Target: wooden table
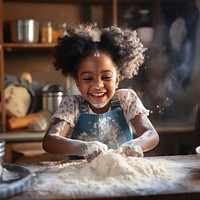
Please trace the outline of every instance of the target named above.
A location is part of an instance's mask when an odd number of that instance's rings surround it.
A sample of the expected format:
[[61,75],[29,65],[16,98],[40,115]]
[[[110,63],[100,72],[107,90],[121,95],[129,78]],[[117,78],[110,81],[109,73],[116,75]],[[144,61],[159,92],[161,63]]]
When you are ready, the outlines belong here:
[[[134,195],[134,194],[126,196],[118,194],[114,199],[123,199],[156,200],[173,200],[171,199],[180,200],[189,200],[200,199],[200,158],[196,155],[186,155],[182,156],[171,156],[149,157],[146,158],[152,161],[158,161],[178,163],[183,167],[183,173],[190,172],[186,179],[181,180],[178,184],[174,184],[174,186],[170,188],[166,191],[159,192],[160,190],[153,189],[149,191],[144,194],[141,189],[141,194]],[[45,197],[39,195],[41,191],[34,191],[34,184],[38,181],[36,181],[43,169],[43,173],[47,166],[46,162],[43,167],[42,163],[37,163],[30,165],[24,165],[30,170],[38,168],[38,173],[34,174],[33,178],[32,185],[27,191],[19,195],[10,198],[10,200],[33,199],[51,199],[51,198],[55,199],[60,198],[59,193],[55,193],[50,195],[49,196],[47,191],[45,191]],[[81,198],[81,196],[77,199],[111,199],[114,197],[110,197],[104,198],[106,197],[91,198],[87,197]],[[52,180],[48,189],[51,191],[55,186],[57,180]],[[67,191],[67,182],[64,190]],[[76,183],[73,187],[77,187]],[[94,191],[98,192],[98,188]],[[65,199],[64,195],[61,199]],[[70,198],[65,198],[68,199]]]

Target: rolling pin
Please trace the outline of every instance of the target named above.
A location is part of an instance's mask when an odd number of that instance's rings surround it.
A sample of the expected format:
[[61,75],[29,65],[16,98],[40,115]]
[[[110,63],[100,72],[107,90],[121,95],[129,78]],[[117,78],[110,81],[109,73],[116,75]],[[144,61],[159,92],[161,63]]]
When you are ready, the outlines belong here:
[[7,128],[10,130],[14,130],[22,128],[25,128],[31,123],[35,120],[37,119],[41,119],[45,117],[43,113],[42,112],[38,112],[36,113],[30,114],[26,116],[18,118],[11,118],[7,120]]

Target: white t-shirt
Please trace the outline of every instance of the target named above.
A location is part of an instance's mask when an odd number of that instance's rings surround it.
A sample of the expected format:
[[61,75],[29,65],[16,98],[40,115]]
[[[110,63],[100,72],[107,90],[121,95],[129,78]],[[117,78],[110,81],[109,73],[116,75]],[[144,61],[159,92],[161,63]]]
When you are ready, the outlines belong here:
[[[128,124],[130,124],[130,120],[140,113],[145,113],[143,114],[149,115],[149,110],[146,109],[143,105],[141,101],[138,97],[134,90],[130,89],[118,89],[115,94],[120,103],[126,120],[127,120]],[[72,96],[68,96],[64,97],[57,110],[54,114],[51,119],[53,121],[57,118],[58,118],[65,121],[69,123],[72,128],[75,127],[76,122],[78,118],[80,105],[83,99],[83,97],[79,95],[74,95]]]

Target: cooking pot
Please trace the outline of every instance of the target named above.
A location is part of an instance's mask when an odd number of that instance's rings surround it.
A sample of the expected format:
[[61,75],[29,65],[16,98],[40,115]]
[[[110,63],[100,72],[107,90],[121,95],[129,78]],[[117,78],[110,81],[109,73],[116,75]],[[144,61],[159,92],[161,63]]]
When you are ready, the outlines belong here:
[[62,86],[56,85],[50,85],[52,84],[45,86],[42,91],[42,106],[43,110],[46,110],[52,114],[56,111],[63,98],[64,94],[64,88]]
[[26,19],[22,20],[18,19],[20,20],[13,20],[9,21],[10,38],[11,42],[20,42],[33,43],[37,43],[39,40],[39,23],[36,21],[32,19]]

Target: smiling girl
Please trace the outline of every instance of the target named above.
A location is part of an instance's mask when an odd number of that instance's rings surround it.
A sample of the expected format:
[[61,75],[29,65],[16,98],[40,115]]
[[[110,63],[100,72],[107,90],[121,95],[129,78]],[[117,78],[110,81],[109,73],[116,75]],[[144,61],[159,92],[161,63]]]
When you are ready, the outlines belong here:
[[102,29],[99,41],[94,41],[94,33],[92,25],[82,24],[75,28],[69,28],[66,35],[62,38],[59,38],[55,56],[54,66],[56,70],[60,70],[64,76],[71,76],[75,81],[81,95],[68,96],[64,97],[58,109],[52,117],[52,123],[46,133],[43,140],[43,147],[47,152],[71,156],[78,156],[85,157],[89,162],[103,151],[110,149],[116,149],[129,156],[143,156],[143,153],[152,149],[159,143],[159,136],[148,118],[149,111],[145,108],[133,89],[122,89],[116,90],[120,81],[125,78],[131,78],[138,73],[139,67],[144,63],[144,53],[145,49],[139,40],[136,32],[128,29],[123,29],[113,26]]

